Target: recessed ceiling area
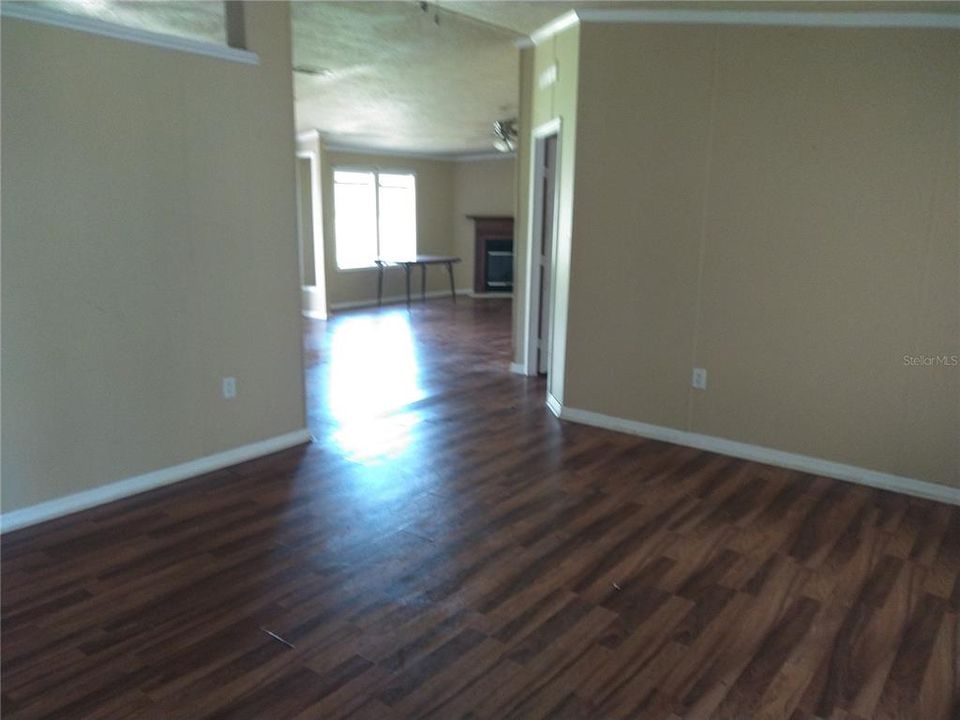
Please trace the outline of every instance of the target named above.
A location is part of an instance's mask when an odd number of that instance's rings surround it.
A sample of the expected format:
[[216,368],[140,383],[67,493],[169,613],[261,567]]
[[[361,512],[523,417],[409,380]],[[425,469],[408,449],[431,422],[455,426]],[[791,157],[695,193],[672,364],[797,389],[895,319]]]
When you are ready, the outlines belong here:
[[[519,92],[519,54],[515,43],[522,33],[430,3],[424,8],[417,2],[301,2],[293,4],[294,87],[298,131],[318,129],[329,144],[382,150],[445,154],[493,151],[493,121],[516,116]],[[471,5],[485,5],[494,3],[464,3]]]

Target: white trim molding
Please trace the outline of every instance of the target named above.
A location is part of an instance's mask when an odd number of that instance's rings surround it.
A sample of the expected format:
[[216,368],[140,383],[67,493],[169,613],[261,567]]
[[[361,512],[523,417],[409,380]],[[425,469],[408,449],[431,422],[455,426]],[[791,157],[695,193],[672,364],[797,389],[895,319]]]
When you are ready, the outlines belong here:
[[514,42],[517,47],[522,48],[542,43],[559,33],[579,23],[637,24],[696,24],[813,27],[960,29],[960,13],[940,12],[851,11],[847,10],[825,11],[750,10],[738,9],[641,9],[587,8],[569,11],[525,37]]
[[877,471],[827,460],[701,434],[611,416],[561,405],[548,395],[547,404],[551,411],[563,420],[630,434],[766,464],[795,470],[922,498],[960,506],[960,489],[907,477]]
[[237,63],[256,65],[260,64],[260,57],[255,53],[247,50],[179,36],[151,31],[104,21],[96,18],[56,11],[37,4],[28,3],[16,4],[1,2],[0,7],[0,16],[89,33],[100,36],[171,50],[205,56]]
[[515,160],[517,155],[516,152],[502,152],[494,150],[487,152],[480,152],[464,154],[451,157],[450,159],[456,162],[472,162],[502,160]]
[[[326,142],[324,146],[324,152],[370,156],[378,156],[447,162],[465,162],[516,159],[516,152],[504,153],[493,150],[487,151],[471,151],[440,153],[425,151],[385,149],[363,146],[344,145]],[[298,133],[296,138],[300,140],[306,133]]]
[[114,482],[10,512],[0,515],[0,532],[7,532],[73,513],[191,478],[310,442],[314,439],[306,428],[158,470]]
[[569,419],[563,417],[563,407],[559,400],[551,393],[547,391],[546,396],[545,404],[552,414],[561,419]]
[[408,158],[422,160],[453,161],[457,158],[452,154],[433,153],[426,151],[385,149],[365,146],[343,145],[326,139],[324,143],[324,151],[332,153],[361,155],[366,156],[378,156]]
[[550,239],[549,292],[547,314],[550,320],[548,327],[548,355],[552,358],[553,321],[553,283],[555,278],[556,252],[559,236],[559,199],[561,170],[564,159],[562,155],[563,125],[561,117],[556,117],[532,129],[532,146],[529,159],[530,165],[529,181],[527,191],[531,201],[527,219],[527,227],[522,229],[526,236],[526,264],[527,281],[525,304],[522,313],[523,330],[522,339],[522,352],[528,375],[535,375],[539,372],[538,361],[538,327],[534,319],[540,316],[541,290],[541,273],[537,271],[541,264],[534,240],[541,231],[543,197],[537,190],[542,178],[542,148],[540,141],[552,135],[556,135],[555,175],[552,231],[553,235]]
[[510,372],[516,375],[522,375],[525,377],[536,377],[536,375],[532,375],[527,372],[527,366],[522,363],[511,362],[510,365]]
[[576,10],[570,10],[556,18],[530,34],[529,39],[534,44],[539,44],[580,22],[582,13]]
[[848,27],[861,28],[906,27],[960,29],[960,13],[880,12],[836,10],[826,12],[774,10],[708,10],[692,9],[688,10],[596,9],[589,8],[576,12],[581,22],[605,23],[698,24],[824,27]]
[[[296,142],[302,144],[310,144],[310,147],[316,147],[313,145],[321,140],[321,135],[319,129],[310,129],[296,133]],[[305,151],[311,148],[304,148]]]

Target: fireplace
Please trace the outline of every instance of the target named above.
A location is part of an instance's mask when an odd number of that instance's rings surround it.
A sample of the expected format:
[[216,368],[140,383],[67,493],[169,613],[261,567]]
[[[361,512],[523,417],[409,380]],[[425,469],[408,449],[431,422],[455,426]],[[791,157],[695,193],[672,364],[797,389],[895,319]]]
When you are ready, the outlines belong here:
[[513,239],[494,239],[486,242],[485,247],[485,271],[483,279],[485,292],[512,292],[513,286]]
[[467,216],[475,221],[475,266],[474,289],[475,293],[512,293],[514,260],[513,218],[504,216]]

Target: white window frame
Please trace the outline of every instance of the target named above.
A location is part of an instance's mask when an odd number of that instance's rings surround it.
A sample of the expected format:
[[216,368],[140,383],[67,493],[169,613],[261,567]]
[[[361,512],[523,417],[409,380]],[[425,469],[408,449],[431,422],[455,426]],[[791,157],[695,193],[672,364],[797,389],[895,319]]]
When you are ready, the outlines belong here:
[[357,267],[344,268],[340,267],[337,249],[336,222],[336,208],[335,179],[337,171],[366,173],[374,173],[374,189],[376,213],[376,220],[375,224],[377,236],[376,241],[378,257],[380,255],[379,188],[379,174],[386,174],[411,175],[414,179],[414,212],[415,234],[415,251],[419,251],[419,223],[418,208],[419,186],[418,175],[416,171],[408,168],[388,167],[348,164],[337,164],[332,167],[330,179],[332,194],[331,212],[333,220],[332,226],[334,231],[334,263],[338,272],[343,273],[362,272],[377,268],[376,264]]

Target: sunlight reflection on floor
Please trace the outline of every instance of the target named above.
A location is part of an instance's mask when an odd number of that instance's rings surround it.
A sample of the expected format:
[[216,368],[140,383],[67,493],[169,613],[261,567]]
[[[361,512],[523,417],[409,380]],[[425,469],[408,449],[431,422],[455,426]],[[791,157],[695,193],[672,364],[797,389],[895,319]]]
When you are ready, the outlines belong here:
[[402,410],[428,395],[420,384],[420,368],[408,318],[403,311],[372,316],[358,316],[341,320],[333,330],[330,346],[329,412],[339,426],[332,437],[349,459],[366,464],[382,462],[397,457],[413,442],[413,429],[421,420],[420,412]]

